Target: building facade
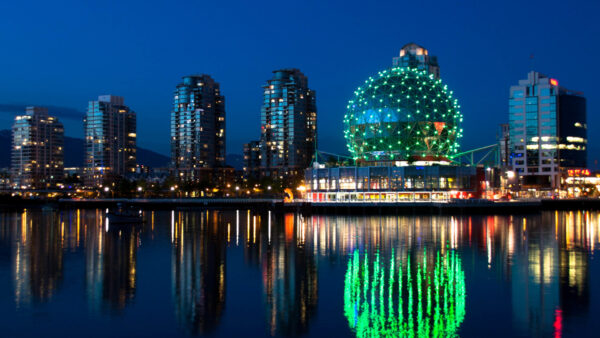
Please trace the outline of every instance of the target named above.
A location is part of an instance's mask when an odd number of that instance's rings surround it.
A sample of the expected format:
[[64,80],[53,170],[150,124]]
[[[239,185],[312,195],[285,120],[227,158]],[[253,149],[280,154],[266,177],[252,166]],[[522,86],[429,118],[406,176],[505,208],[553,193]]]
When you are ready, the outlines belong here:
[[243,175],[245,180],[251,178],[256,179],[260,177],[260,172],[259,172],[261,160],[260,145],[260,141],[251,141],[251,142],[244,144],[244,156]]
[[507,122],[499,125],[497,138],[499,143],[500,163],[499,163],[502,168],[509,168],[511,164],[510,163],[510,126]]
[[134,172],[136,167],[136,113],[124,104],[124,97],[109,95],[98,96],[98,100],[89,102],[84,122],[85,144],[84,180],[86,186],[97,187],[107,182]]
[[309,167],[313,159],[316,148],[316,135],[317,131],[315,91],[309,89],[307,77],[297,69],[281,69],[273,72],[274,76],[263,86],[264,98],[261,113],[261,137],[260,141],[261,159],[261,175],[282,179],[292,177],[302,177],[305,168]]
[[57,188],[63,180],[64,154],[63,146],[64,138],[64,130],[63,126],[56,117],[49,116],[46,108],[40,107],[27,107],[25,115],[17,116],[13,125],[12,130],[11,173],[13,187],[19,189],[48,189]]
[[560,179],[560,173],[569,168],[585,168],[587,164],[587,142],[586,101],[582,94],[571,91],[559,86],[558,81],[533,71],[528,74],[527,79],[520,80],[519,84],[510,88],[509,109],[509,131],[510,165],[520,179],[523,187],[552,189],[559,188]]
[[414,43],[408,43],[402,47],[399,53],[399,56],[393,58],[393,67],[414,68],[420,70],[424,70],[433,75],[436,79],[440,79],[440,70],[436,56],[430,56],[428,50],[421,46]]
[[306,191],[306,199],[315,202],[366,202],[370,201],[381,202],[423,201],[447,200],[454,198],[461,198],[480,197],[484,188],[480,183],[485,180],[483,169],[470,166],[407,166],[403,167],[391,166],[353,166],[351,167],[316,168],[307,169],[305,173]]
[[225,166],[226,145],[225,133],[226,121],[224,97],[220,94],[220,86],[208,75],[194,75],[183,77],[183,81],[175,88],[173,108],[171,114],[171,162],[173,173],[179,180],[194,181],[200,181],[207,180],[214,168],[220,168]]

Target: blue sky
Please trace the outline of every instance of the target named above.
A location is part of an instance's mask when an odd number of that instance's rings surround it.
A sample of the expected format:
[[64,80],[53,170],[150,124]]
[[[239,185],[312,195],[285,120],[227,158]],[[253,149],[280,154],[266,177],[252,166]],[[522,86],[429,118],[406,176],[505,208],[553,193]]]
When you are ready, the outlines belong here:
[[[84,111],[87,102],[103,94],[121,95],[138,114],[139,145],[165,154],[169,153],[169,120],[173,89],[185,74],[208,73],[219,83],[226,100],[228,153],[242,153],[242,144],[259,136],[261,87],[276,68],[297,67],[308,76],[310,85],[317,93],[319,149],[344,153],[342,119],[346,104],[355,88],[369,76],[389,66],[403,44],[417,42],[439,57],[442,78],[459,100],[464,116],[463,150],[494,143],[498,124],[507,120],[507,90],[532,68],[558,79],[561,85],[585,93],[588,100],[588,120],[591,151],[589,161],[591,167],[600,154],[594,146],[598,141],[594,131],[600,122],[596,112],[600,106],[597,59],[600,53],[599,1],[505,1],[499,2],[477,1],[224,1],[4,1],[0,6],[0,105],[46,105],[68,108],[63,120],[68,136],[82,136],[82,122],[71,114],[73,110]],[[0,129],[10,128],[13,111],[0,111]]]

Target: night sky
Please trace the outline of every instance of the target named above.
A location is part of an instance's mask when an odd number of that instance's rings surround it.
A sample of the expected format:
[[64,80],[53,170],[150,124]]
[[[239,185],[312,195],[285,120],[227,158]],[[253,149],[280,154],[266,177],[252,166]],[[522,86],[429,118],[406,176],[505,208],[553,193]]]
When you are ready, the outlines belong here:
[[173,89],[185,74],[208,73],[219,83],[226,99],[227,125],[227,152],[242,154],[242,143],[259,138],[262,86],[277,68],[299,68],[309,79],[309,86],[317,92],[319,148],[326,151],[346,152],[342,131],[344,109],[354,89],[378,71],[389,67],[402,46],[410,41],[421,44],[438,57],[442,79],[459,99],[464,117],[462,150],[495,143],[498,124],[508,120],[508,89],[532,69],[559,79],[560,85],[584,93],[588,100],[589,166],[595,169],[594,161],[600,157],[595,129],[600,123],[597,112],[600,106],[598,65],[600,25],[600,1],[426,1],[133,1],[1,1],[0,10],[0,129],[9,129],[18,105],[44,105],[64,108],[64,114],[57,114],[65,125],[66,135],[81,137],[83,133],[82,118],[87,102],[102,94],[120,95],[138,114],[138,145],[169,154],[169,123]]

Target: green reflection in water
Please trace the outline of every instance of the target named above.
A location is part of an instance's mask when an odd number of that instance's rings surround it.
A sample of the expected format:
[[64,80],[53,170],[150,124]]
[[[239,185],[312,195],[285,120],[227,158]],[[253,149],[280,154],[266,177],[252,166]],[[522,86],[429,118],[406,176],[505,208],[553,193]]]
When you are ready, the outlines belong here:
[[345,279],[344,298],[344,312],[350,326],[358,337],[387,336],[420,337],[441,337],[454,336],[465,317],[465,278],[460,257],[453,251],[448,251],[442,255],[439,251],[429,257],[426,252],[418,256],[409,254],[403,266],[402,261],[397,261],[392,250],[392,258],[387,261],[381,257],[378,251],[373,259],[367,253],[361,257],[359,251],[355,250],[348,263]]

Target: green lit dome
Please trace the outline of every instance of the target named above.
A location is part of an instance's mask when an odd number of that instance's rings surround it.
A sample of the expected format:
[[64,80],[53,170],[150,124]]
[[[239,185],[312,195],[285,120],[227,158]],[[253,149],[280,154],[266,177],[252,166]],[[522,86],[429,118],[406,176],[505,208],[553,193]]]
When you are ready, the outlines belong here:
[[457,100],[452,97],[452,92],[447,90],[447,86],[426,72],[411,68],[395,68],[379,72],[374,78],[370,77],[365,83],[354,92],[354,98],[349,102],[344,120],[345,128],[344,134],[349,150],[354,158],[371,161],[376,160],[414,160],[418,159],[437,160],[446,159],[449,155],[457,152],[459,146],[458,141],[462,135],[460,124],[462,117]]

